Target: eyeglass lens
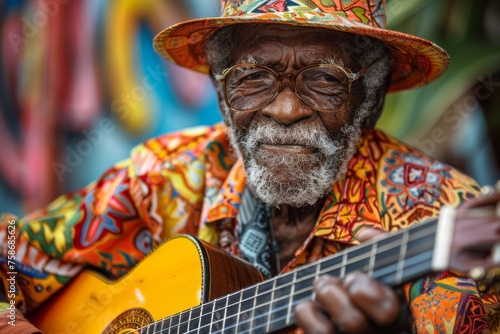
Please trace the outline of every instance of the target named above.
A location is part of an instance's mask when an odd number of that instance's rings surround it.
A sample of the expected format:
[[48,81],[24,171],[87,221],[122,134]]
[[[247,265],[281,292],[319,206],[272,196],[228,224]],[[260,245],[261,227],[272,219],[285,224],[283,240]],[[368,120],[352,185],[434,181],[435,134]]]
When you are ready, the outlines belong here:
[[[280,87],[279,77],[269,69],[261,66],[253,66],[246,64],[232,68],[226,75],[226,92],[229,106],[237,110],[249,110],[262,108],[268,104],[277,94]],[[331,66],[317,65],[319,66],[309,67],[298,72],[295,79],[295,88],[297,93],[302,100],[311,107],[328,110],[337,110],[343,107],[349,96],[349,81],[345,73],[339,68],[335,66]]]

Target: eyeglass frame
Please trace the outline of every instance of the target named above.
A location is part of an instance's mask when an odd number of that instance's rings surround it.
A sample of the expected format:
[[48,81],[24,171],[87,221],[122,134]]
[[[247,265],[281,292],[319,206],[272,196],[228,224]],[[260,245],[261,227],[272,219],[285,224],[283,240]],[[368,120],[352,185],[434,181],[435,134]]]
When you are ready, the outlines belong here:
[[[335,64],[324,64],[322,63],[309,65],[291,73],[278,73],[271,68],[264,65],[253,63],[244,63],[236,64],[223,70],[221,74],[213,73],[215,79],[223,84],[223,88],[224,100],[229,108],[234,112],[255,112],[271,104],[281,92],[283,87],[283,77],[288,77],[292,91],[303,103],[315,110],[326,112],[336,112],[341,110],[347,106],[350,95],[352,83],[362,77],[369,69],[373,65],[381,58],[377,58],[354,74],[350,69],[347,69]],[[259,107],[246,110],[241,110],[233,108],[230,104],[227,97],[226,81],[225,80],[228,73],[234,69],[247,66],[245,67],[258,67],[266,70],[273,74],[279,84],[275,94],[269,100],[267,103]],[[299,74],[313,67],[334,67],[342,71],[346,76],[348,80],[347,91],[348,95],[341,107],[334,109],[326,109],[313,106],[300,96],[300,94],[296,87],[296,79]]]

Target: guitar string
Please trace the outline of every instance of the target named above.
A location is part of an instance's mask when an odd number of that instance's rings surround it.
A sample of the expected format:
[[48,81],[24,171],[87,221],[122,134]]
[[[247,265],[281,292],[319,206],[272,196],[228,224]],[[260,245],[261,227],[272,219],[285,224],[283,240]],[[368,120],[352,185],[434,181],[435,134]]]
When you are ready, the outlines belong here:
[[[291,282],[290,284],[296,284],[316,276],[315,274],[311,275],[308,275],[303,277],[299,280]],[[189,325],[189,322],[184,321],[174,325],[175,326],[179,327],[185,325],[188,329]],[[262,317],[266,317],[269,313],[268,311],[266,314],[260,315],[249,320],[250,321],[261,318]],[[313,289],[309,287],[298,291],[297,294],[300,294]],[[176,316],[178,317],[180,321],[181,315],[192,311],[192,309],[181,312]],[[414,249],[413,253],[409,255],[413,256],[415,254],[421,253],[420,252],[420,248],[424,248],[423,247],[419,247],[419,249]],[[210,323],[202,327],[210,326],[214,323],[219,323],[224,320],[223,319],[219,319],[215,322]],[[274,303],[275,303],[281,300],[289,298],[289,296],[286,296],[275,300]],[[331,270],[330,268],[326,268],[319,274],[325,273]],[[252,296],[251,298],[240,301],[240,303],[243,303],[251,299],[255,299]],[[196,321],[200,318],[201,320],[201,317],[196,317],[189,320],[194,321],[192,320]],[[241,324],[248,322],[248,321],[244,322],[240,322],[240,323],[228,328],[228,329]],[[160,322],[156,322],[154,323],[149,325],[148,328],[148,332],[150,326],[158,324]],[[276,308],[272,311],[278,311],[282,309],[283,309],[283,307],[279,308]],[[213,311],[209,312],[211,313],[206,313],[207,317],[208,316],[215,312]],[[267,291],[260,295],[268,294],[271,292]],[[292,302],[294,306],[299,302],[297,301],[293,302]],[[270,301],[272,302],[266,303],[263,305],[268,305],[274,301]],[[289,308],[288,307],[289,303],[284,306],[284,308]],[[305,300],[306,300],[310,297],[306,297],[306,299],[302,299]],[[216,299],[212,302],[215,304]],[[380,265],[376,268],[380,269]],[[238,314],[246,312],[245,310],[244,312],[241,312]],[[256,296],[255,297],[259,297],[259,294]],[[301,298],[300,302],[303,301]],[[433,243],[431,242],[431,247]],[[231,304],[234,305],[238,305],[236,304]],[[289,285],[288,283],[285,285]],[[376,276],[373,277],[376,278]],[[417,240],[419,239],[414,239]],[[367,267],[366,265],[365,268]]]
[[[268,323],[271,325],[277,323],[279,323],[288,318],[288,314],[271,320],[266,321],[266,317],[271,316],[271,312],[266,312],[250,319],[224,327],[221,329],[215,329],[215,331],[210,331],[213,325],[219,324],[226,319],[218,319],[217,321],[189,330],[189,322],[185,321],[174,325],[176,327],[172,327],[163,329],[159,332],[152,332],[155,333],[166,333],[167,329],[169,334],[172,328],[176,328],[179,334],[178,329],[185,324],[187,330],[182,333],[203,333],[202,329],[207,329],[210,334],[222,333],[227,330],[236,329],[238,330],[238,334],[248,333],[260,328],[266,328]],[[292,308],[304,301],[311,300],[309,296],[291,301]],[[272,310],[275,313],[289,309],[290,302],[285,304]],[[312,287],[310,286],[297,291],[296,294],[297,295],[312,291]],[[290,299],[291,296],[285,296],[275,300],[274,303],[280,300]],[[255,323],[262,319],[263,321],[256,326],[251,326],[251,322]],[[242,331],[241,327],[245,326],[250,325],[251,327]],[[193,317],[191,321],[197,321],[202,317]],[[271,304],[273,301],[260,305],[263,307]],[[323,270],[320,274],[328,272],[328,270]],[[211,315],[214,311],[204,314],[206,315]],[[187,310],[182,313],[191,311]],[[418,254],[417,250],[414,254]],[[236,313],[233,317],[237,317]],[[244,301],[250,300],[248,299]],[[433,243],[426,243],[429,244]]]
[[[361,255],[346,261],[327,268],[322,271],[321,274],[337,269],[342,266],[346,266],[353,263],[360,262],[360,258],[363,259],[369,258],[369,256],[361,256]],[[411,237],[410,241],[415,241],[427,237],[434,232],[424,234],[425,229],[421,229],[420,233],[416,233]],[[310,274],[300,278],[300,280],[292,281],[285,284],[281,286],[282,288],[290,285],[299,283],[316,276],[316,274]],[[380,250],[387,251],[400,247],[401,246],[398,242],[401,240],[397,240],[388,244],[384,245],[385,249],[380,247]],[[399,258],[399,255],[386,258],[385,261],[379,261],[378,266],[374,267],[374,271],[383,267],[384,267],[385,263],[392,263],[395,258]],[[225,307],[233,306],[244,303],[250,300],[266,294],[271,293],[268,291],[263,292],[265,293],[258,294],[244,300],[240,300],[238,303],[230,305]],[[215,302],[220,299],[225,299],[232,295],[236,295],[238,293],[242,294],[244,290],[248,290],[256,287],[252,286],[235,293],[229,295],[209,302],[215,306]],[[193,308],[174,315],[167,318],[171,318],[176,316],[180,319],[182,315],[186,313],[191,312]],[[407,252],[407,254],[413,256],[420,253],[419,249],[411,253]],[[186,321],[173,325],[176,326],[180,326],[185,325],[189,326],[187,322]],[[275,303],[286,298],[289,298],[289,296],[285,296],[274,300]],[[148,328],[153,325],[155,325],[162,320],[158,321],[143,328]],[[312,264],[319,264],[326,261],[318,261]],[[388,247],[395,245],[393,244],[398,243],[397,247]],[[210,315],[215,312],[215,310],[207,314],[205,315]],[[191,319],[192,320],[200,318],[202,316]],[[272,301],[265,304],[266,305],[270,304]],[[222,321],[218,319],[216,323]],[[290,272],[289,274],[296,273],[294,272]],[[242,312],[237,313],[241,314]],[[283,277],[283,275],[279,277]],[[274,277],[277,279],[278,277]],[[302,267],[305,268],[306,266]]]
[[[368,255],[362,254],[322,270],[320,274],[327,273],[339,269],[343,266],[351,265],[370,258],[369,252]],[[427,224],[418,226],[421,230],[410,236],[410,242],[417,241],[435,233],[435,224]],[[376,263],[376,266],[373,267],[373,271],[383,268],[388,263],[392,263],[395,259],[399,258],[399,254],[388,257]],[[389,243],[378,249],[379,252],[382,251],[386,252],[391,250],[395,250],[401,246],[400,239],[398,239]],[[191,310],[202,305],[198,305],[188,310],[183,311],[138,329],[141,331],[155,325],[160,322],[170,318],[176,317],[180,318],[182,314],[193,311]],[[312,263],[302,266],[299,270],[304,271],[332,260],[332,258],[324,258]],[[316,273],[302,276],[299,280],[285,283],[280,288],[284,288],[290,285],[299,283],[317,276]],[[247,290],[257,288],[254,285],[204,304],[203,305],[211,303],[215,306],[215,302],[220,299],[225,299]],[[264,292],[225,307],[226,308],[237,305],[266,294],[272,293],[269,290]],[[379,242],[386,239],[370,241],[361,245],[361,247],[366,248],[372,247]],[[277,279],[286,277],[296,273],[296,270],[286,274],[280,275],[268,280],[270,282]],[[387,239],[410,232],[411,228],[400,231],[403,233],[395,234]],[[263,305],[268,305],[273,302],[277,302],[290,296],[284,296]],[[412,252],[407,252],[409,257],[419,254],[420,250]],[[173,325],[180,326],[185,324],[189,325],[187,321]],[[201,316],[191,319],[191,321],[201,318]],[[214,311],[207,313],[207,315],[214,313]],[[303,289],[302,292],[308,291]]]
[[[283,316],[271,320],[266,322],[266,317],[273,315],[269,312],[264,313],[251,318],[251,319],[243,321],[239,323],[233,324],[229,326],[222,329],[216,329],[216,331],[209,332],[214,334],[218,333],[222,333],[222,331],[227,330],[247,325],[247,324],[251,325],[251,322],[256,322],[262,318],[263,322],[257,326],[253,326],[242,333],[239,328],[238,329],[238,334],[246,333],[260,327],[265,327],[269,321],[270,325],[281,322],[283,319],[287,319],[289,315],[288,313]],[[272,309],[273,313],[286,310],[291,306],[293,310],[299,303],[300,303],[311,299],[309,295],[305,297],[300,299],[295,300],[291,300],[291,304],[289,302],[279,307]],[[295,295],[312,292],[313,289],[311,285],[300,290],[296,291]],[[294,296],[285,296],[273,301],[264,303],[260,306],[266,306],[281,300],[290,299]],[[218,319],[217,321],[203,326],[198,328],[200,329],[203,328],[212,326],[214,324],[222,322],[222,319]],[[193,329],[186,332],[186,334],[196,332],[198,329]],[[175,326],[186,325],[189,327],[189,323],[183,322]],[[324,270],[319,272],[322,274],[326,273],[330,270]],[[305,279],[310,279],[316,275],[310,275]],[[304,279],[296,282],[304,281],[306,280]],[[420,253],[416,252],[412,255]],[[414,266],[418,266],[415,263]],[[197,317],[193,319],[199,319]],[[429,244],[433,243],[426,243]]]

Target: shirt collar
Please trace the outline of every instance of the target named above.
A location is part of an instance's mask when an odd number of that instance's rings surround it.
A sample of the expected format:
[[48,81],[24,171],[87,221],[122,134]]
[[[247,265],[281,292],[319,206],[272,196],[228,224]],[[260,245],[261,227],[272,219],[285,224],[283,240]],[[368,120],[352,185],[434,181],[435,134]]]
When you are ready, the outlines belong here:
[[[380,217],[377,207],[377,193],[372,178],[374,174],[373,167],[366,157],[357,153],[349,162],[346,178],[334,184],[326,199],[313,231],[307,240],[317,237],[347,244],[359,244],[356,236],[361,229],[367,227],[380,228]],[[234,224],[241,205],[242,198],[246,185],[246,176],[242,160],[240,157],[231,169],[205,219],[205,223],[230,222]],[[358,149],[368,145],[365,135]]]
[[223,220],[231,219],[235,219],[239,211],[242,198],[246,185],[246,174],[244,170],[243,162],[241,158],[239,158],[230,170],[228,175],[221,187],[215,200],[214,203],[208,211],[207,216],[204,222],[209,224]]

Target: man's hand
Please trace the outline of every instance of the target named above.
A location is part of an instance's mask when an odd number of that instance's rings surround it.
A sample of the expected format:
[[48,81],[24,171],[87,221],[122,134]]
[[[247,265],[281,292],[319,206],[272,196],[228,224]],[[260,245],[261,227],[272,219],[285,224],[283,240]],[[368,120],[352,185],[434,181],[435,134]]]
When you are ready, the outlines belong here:
[[299,304],[295,310],[295,321],[306,333],[384,333],[388,332],[382,328],[393,327],[399,318],[400,314],[400,302],[396,293],[389,287],[382,284],[362,273],[354,273],[346,276],[343,283],[333,276],[320,276],[314,286],[316,297],[314,301],[310,301]]
[[[44,334],[36,328],[16,309],[14,315],[8,311],[4,311],[0,312],[0,333],[5,334]],[[13,323],[11,319],[15,320]]]
[[491,193],[465,202],[457,208],[453,232],[449,262],[449,266],[454,269],[469,274],[473,279],[483,281],[484,284],[488,285],[492,283],[499,284],[500,278],[500,181],[496,192]]
[[[387,328],[394,327],[400,317],[401,310],[400,299],[395,291],[389,287],[380,283],[362,272],[358,272],[347,275],[343,283],[334,277],[325,275],[319,277],[314,286],[316,296],[314,301],[309,301],[298,305],[295,310],[295,321],[306,333],[314,334],[319,333],[360,333],[364,334],[373,333],[388,333]],[[365,228],[356,236],[362,243],[385,233],[377,229]]]

